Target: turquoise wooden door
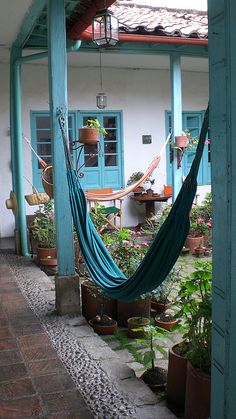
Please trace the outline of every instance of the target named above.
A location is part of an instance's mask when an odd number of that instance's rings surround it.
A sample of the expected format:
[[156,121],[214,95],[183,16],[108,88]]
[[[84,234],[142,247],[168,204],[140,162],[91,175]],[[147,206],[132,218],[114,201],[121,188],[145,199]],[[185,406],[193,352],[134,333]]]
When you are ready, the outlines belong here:
[[100,134],[100,142],[95,146],[84,146],[79,163],[79,166],[83,166],[80,171],[83,176],[80,181],[85,189],[100,189],[110,187],[114,189],[119,189],[123,187],[123,156],[121,132],[121,112],[94,112],[88,111],[79,113],[79,125],[80,127],[84,125],[88,119],[97,118],[102,126],[106,129],[107,134],[104,138],[102,134]]
[[[203,119],[203,112],[192,112],[183,112],[182,121],[183,130],[189,129],[191,136],[195,137],[199,137],[200,132]],[[205,185],[211,183],[211,173],[210,150],[210,144],[206,144],[204,150],[199,169],[198,178],[197,180],[199,185]],[[184,176],[187,176],[194,158],[196,150],[196,146],[186,149],[183,157],[181,163],[183,170]],[[167,183],[171,185],[172,183],[172,151],[169,145],[167,156]],[[167,132],[171,132],[171,113],[167,111],[166,116],[166,128]]]

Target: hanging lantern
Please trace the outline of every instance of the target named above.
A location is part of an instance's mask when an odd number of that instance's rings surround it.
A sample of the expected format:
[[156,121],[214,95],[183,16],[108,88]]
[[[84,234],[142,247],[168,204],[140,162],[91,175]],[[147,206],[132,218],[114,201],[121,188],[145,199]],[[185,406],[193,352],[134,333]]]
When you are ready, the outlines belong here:
[[98,93],[96,97],[96,104],[97,108],[102,109],[103,109],[107,107],[107,95],[106,97],[105,93]]
[[101,9],[103,10],[98,10],[92,22],[93,37],[93,41],[99,46],[110,46],[108,45],[114,46],[118,42],[119,38],[119,34],[118,19],[114,16],[112,12],[106,9]]

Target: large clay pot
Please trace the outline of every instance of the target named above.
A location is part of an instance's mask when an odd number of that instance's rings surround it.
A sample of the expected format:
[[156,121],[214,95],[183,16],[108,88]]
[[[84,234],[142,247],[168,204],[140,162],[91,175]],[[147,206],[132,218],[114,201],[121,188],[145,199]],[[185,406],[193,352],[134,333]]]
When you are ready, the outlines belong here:
[[161,320],[159,316],[156,316],[155,318],[155,322],[157,326],[161,328],[166,330],[171,331],[172,328],[177,324],[177,320],[173,320],[167,321]]
[[145,317],[149,318],[150,316],[150,312],[151,300],[149,297],[145,299],[136,300],[129,302],[118,301],[117,304],[117,317],[118,325],[123,327],[127,327],[127,320],[132,317]]
[[[82,310],[82,314],[86,319],[88,321],[93,318],[98,314],[101,312],[101,301],[98,299],[93,295],[92,294],[89,289],[90,288],[94,286],[92,282],[88,280],[85,280],[81,285]],[[107,298],[104,303],[104,313],[109,316],[113,319],[117,319],[117,301],[113,299]]]
[[189,235],[187,238],[186,243],[186,247],[190,249],[189,250],[191,254],[195,254],[195,249],[198,247],[203,245],[203,236],[199,236],[195,237]]
[[189,361],[187,364],[186,395],[185,400],[185,419],[208,419],[210,416],[210,390],[211,386],[210,379],[210,375],[205,373],[198,369],[193,367]]
[[178,346],[178,343],[171,348],[169,350],[168,375],[167,373],[167,399],[169,404],[179,408],[184,409],[185,401],[186,382],[187,370],[187,358],[183,356],[177,354],[175,351]]

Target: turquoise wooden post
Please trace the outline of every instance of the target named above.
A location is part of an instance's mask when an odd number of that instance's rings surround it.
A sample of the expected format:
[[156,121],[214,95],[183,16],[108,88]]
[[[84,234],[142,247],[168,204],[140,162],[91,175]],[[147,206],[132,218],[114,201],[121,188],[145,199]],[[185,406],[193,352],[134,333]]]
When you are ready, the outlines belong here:
[[18,47],[12,47],[11,56],[10,89],[10,104],[11,136],[12,169],[13,185],[17,198],[18,204],[18,213],[16,217],[16,226],[20,234],[20,241],[21,253],[24,257],[28,255],[28,247],[27,232],[26,217],[24,195],[23,165],[22,135],[21,112],[21,67],[17,61],[21,56],[21,49]]
[[57,236],[58,270],[58,275],[74,275],[74,257],[72,221],[69,200],[68,187],[66,177],[66,171],[63,144],[57,113],[58,108],[61,108],[67,121],[67,63],[66,48],[65,21],[64,0],[48,0],[48,36],[49,58],[49,80],[50,100],[51,122],[52,148],[54,174],[54,191],[55,213]]
[[236,329],[235,325],[236,313],[236,189],[236,63],[235,41],[236,37],[236,0],[209,0],[209,34],[210,80],[210,130],[212,165],[213,213],[213,323],[212,350],[212,402],[211,419],[236,419],[236,400],[235,393],[236,371]]
[[49,90],[51,121],[52,146],[53,164],[54,188],[55,215],[57,236],[58,275],[56,277],[56,310],[62,314],[79,312],[79,283],[78,276],[75,276],[74,249],[73,242],[73,232],[72,219],[69,200],[69,194],[66,176],[66,169],[63,142],[57,115],[58,109],[61,109],[67,122],[67,66],[66,43],[65,14],[65,4],[64,0],[47,0],[48,20],[48,37],[49,59]]
[[[171,87],[171,104],[172,126],[172,138],[177,135],[182,135],[182,96],[181,73],[181,61],[180,56],[176,55],[170,55],[170,65]],[[182,167],[177,168],[177,150],[173,149],[172,174],[173,201],[175,200],[181,187],[182,183],[182,175],[183,177]]]

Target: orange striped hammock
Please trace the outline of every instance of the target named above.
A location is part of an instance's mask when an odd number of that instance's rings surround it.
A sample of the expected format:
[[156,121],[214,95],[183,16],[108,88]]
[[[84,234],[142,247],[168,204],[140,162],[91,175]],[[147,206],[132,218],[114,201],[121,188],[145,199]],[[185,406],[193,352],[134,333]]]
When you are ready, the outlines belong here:
[[[159,164],[159,163],[167,145],[169,143],[171,136],[170,132],[159,154],[155,156],[142,177],[136,182],[122,190],[114,191],[110,193],[100,193],[98,194],[90,192],[90,193],[86,192],[85,194],[87,201],[107,201],[115,199],[119,199],[134,191],[137,187],[143,184],[152,174]],[[27,137],[23,135],[23,137],[26,141],[33,152],[38,159],[41,166],[44,170],[51,166],[46,163],[35,151],[31,146],[30,141]]]
[[124,189],[118,191],[114,191],[110,193],[97,194],[94,192],[95,193],[90,193],[86,192],[85,195],[87,200],[92,201],[107,201],[115,199],[119,199],[134,191],[137,187],[141,185],[151,176],[153,172],[157,167],[165,150],[166,146],[169,142],[170,141],[171,133],[170,133],[167,138],[159,154],[156,156],[154,158],[148,167],[146,171],[142,177],[136,182],[129,186]]

